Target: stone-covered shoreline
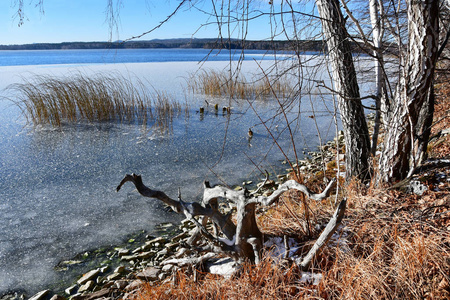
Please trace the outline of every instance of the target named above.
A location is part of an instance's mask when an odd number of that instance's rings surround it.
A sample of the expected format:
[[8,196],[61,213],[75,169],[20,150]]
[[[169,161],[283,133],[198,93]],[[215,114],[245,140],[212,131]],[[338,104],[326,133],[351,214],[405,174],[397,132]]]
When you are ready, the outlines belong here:
[[[160,236],[154,237],[141,232],[134,235],[128,239],[127,243],[119,247],[103,248],[78,254],[74,258],[60,262],[54,269],[62,274],[69,272],[73,273],[81,269],[85,269],[90,266],[90,270],[82,275],[71,286],[61,286],[55,285],[47,290],[43,290],[29,298],[34,300],[43,299],[96,299],[106,297],[113,299],[120,298],[127,298],[139,290],[145,282],[166,279],[176,269],[172,265],[162,266],[161,262],[170,257],[179,257],[186,254],[188,250],[182,245],[195,225],[188,221],[183,221],[181,225],[176,226],[171,223],[160,224],[156,230]],[[0,297],[1,300],[12,299],[28,299],[27,295],[14,292]]]
[[[167,223],[160,224],[156,229],[157,236],[146,235],[145,232],[140,232],[130,237],[126,243],[118,247],[102,248],[82,253],[69,260],[61,261],[54,269],[62,274],[69,272],[81,274],[83,269],[90,268],[82,275],[78,275],[78,280],[67,286],[57,284],[30,297],[16,292],[2,296],[0,300],[30,299],[34,300],[61,299],[83,300],[100,299],[131,299],[150,281],[170,281],[174,278],[173,274],[181,268],[169,261],[175,259],[191,257],[196,252],[187,243],[192,231],[196,229],[195,224],[186,219],[178,225]],[[336,141],[341,149],[343,145],[343,136],[341,131],[339,136],[321,147],[318,152],[307,152],[307,158],[300,161],[293,168],[299,168],[301,172],[313,177],[327,168],[334,172],[338,171],[335,164],[328,164],[336,159]],[[275,180],[266,181],[264,187],[260,189],[259,193],[267,195],[277,188],[279,184],[290,179],[292,169],[285,169],[289,173],[277,175]],[[210,265],[203,266],[208,272],[230,272],[233,262],[229,259],[215,259],[222,264],[222,268],[212,270]],[[234,189],[251,188],[259,188],[264,182],[255,184],[249,180]],[[191,268],[186,268],[185,272],[196,272]],[[343,161],[343,154],[339,154],[338,159]],[[222,209],[231,209],[226,206]]]
[[[147,283],[156,281],[163,282],[176,280],[175,273],[181,269],[185,272],[190,272],[195,276],[195,268],[188,267],[190,263],[180,267],[174,260],[199,256],[195,249],[189,245],[188,241],[196,227],[191,221],[185,219],[179,224],[166,223],[160,224],[155,228],[155,236],[147,235],[144,231],[132,234],[122,246],[101,248],[79,254],[69,260],[61,261],[54,269],[63,275],[69,272],[73,274],[80,274],[87,270],[83,275],[73,276],[79,278],[70,285],[56,284],[28,298],[25,294],[14,292],[0,297],[0,300],[30,299],[34,300],[63,299],[81,300],[104,299],[133,299]],[[341,151],[344,145],[343,135],[340,131],[338,137],[322,146],[317,152],[308,152],[305,159],[300,161],[292,167],[300,170],[306,182],[310,184],[314,181],[323,180],[323,176],[344,176],[344,155]],[[269,180],[255,184],[251,181],[244,181],[241,186],[236,186],[235,189],[250,188],[259,188],[259,193],[269,195],[284,181],[291,179],[292,169],[286,169],[287,173],[277,175],[276,180]],[[208,264],[195,266],[205,271],[229,276],[233,271],[233,260],[225,258],[210,259]],[[230,210],[233,209],[224,205],[221,209]],[[416,193],[413,189],[407,192]],[[335,152],[337,147],[341,153]],[[217,265],[221,267],[212,268]]]

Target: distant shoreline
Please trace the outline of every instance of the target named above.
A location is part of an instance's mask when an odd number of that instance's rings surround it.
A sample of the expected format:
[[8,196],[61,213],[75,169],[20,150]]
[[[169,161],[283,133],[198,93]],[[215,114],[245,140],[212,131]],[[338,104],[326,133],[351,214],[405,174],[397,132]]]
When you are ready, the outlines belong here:
[[312,51],[316,52],[324,50],[324,46],[322,41],[300,41],[296,42],[279,40],[257,41],[227,40],[209,39],[159,39],[144,41],[125,41],[103,42],[73,42],[51,43],[40,43],[17,45],[0,45],[0,50],[71,50],[94,49],[140,49],[163,48],[189,48],[196,49],[200,48],[207,49],[237,49],[260,50],[278,50],[293,51],[291,50]]

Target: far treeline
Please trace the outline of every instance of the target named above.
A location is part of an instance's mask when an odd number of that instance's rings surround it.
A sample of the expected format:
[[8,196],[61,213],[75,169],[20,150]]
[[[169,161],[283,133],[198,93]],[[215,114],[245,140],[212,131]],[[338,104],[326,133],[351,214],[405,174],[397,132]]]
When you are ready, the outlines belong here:
[[[188,48],[221,49],[238,49],[261,50],[286,50],[315,51],[313,52],[323,51],[326,47],[322,41],[279,41],[281,40],[258,41],[224,40],[211,39],[157,39],[146,41],[126,41],[104,42],[74,42],[52,43],[41,43],[17,45],[0,45],[0,50],[68,50],[72,49],[76,50],[81,49],[134,49],[157,48]],[[359,47],[354,47],[355,50]]]

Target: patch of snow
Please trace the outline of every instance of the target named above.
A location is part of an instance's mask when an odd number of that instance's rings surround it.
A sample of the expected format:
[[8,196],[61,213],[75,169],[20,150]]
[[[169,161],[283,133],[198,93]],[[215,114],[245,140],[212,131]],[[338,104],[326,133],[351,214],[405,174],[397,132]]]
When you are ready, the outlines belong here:
[[318,285],[322,279],[323,277],[324,276],[320,273],[302,272],[301,277],[298,281],[314,285]]
[[330,239],[329,242],[333,247],[339,247],[342,251],[347,253],[351,251],[351,248],[349,247],[348,238],[349,234],[348,234],[347,230],[344,229],[344,226],[340,225]]
[[407,187],[408,192],[416,194],[420,196],[422,196],[424,192],[428,190],[428,187],[424,184],[417,180],[411,180],[411,181]]
[[[285,257],[286,255],[286,249],[284,243],[284,239],[281,237],[270,237],[264,244],[264,248],[268,249],[268,253],[272,258],[277,259],[281,259]],[[289,252],[287,256],[289,257],[293,257],[294,253],[299,249],[298,242],[294,239],[289,237],[288,242]]]
[[340,177],[345,178],[346,174],[345,172],[340,172],[336,174],[339,178]]
[[221,258],[214,262],[207,263],[207,267],[209,271],[211,274],[215,274],[223,276],[227,278],[231,277],[237,270],[238,266],[235,261],[230,258]]

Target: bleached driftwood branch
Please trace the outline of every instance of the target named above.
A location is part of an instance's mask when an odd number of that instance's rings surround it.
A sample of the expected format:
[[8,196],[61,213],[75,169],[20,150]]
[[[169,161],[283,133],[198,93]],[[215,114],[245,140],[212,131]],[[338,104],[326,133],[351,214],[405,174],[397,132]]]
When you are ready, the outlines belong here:
[[288,190],[293,189],[300,191],[305,194],[306,197],[312,200],[319,201],[324,199],[329,196],[331,189],[336,181],[334,177],[324,190],[320,193],[316,194],[311,191],[304,185],[299,183],[294,180],[290,180],[280,185],[276,191],[274,191],[269,197],[261,196],[257,197],[254,201],[261,204],[265,206],[269,206],[278,200],[281,195]]
[[[204,206],[195,202],[185,202],[181,200],[181,197],[177,200],[172,199],[163,192],[150,189],[143,184],[141,176],[134,174],[127,174],[117,187],[115,191],[119,191],[125,182],[132,182],[135,186],[139,193],[143,196],[157,199],[163,202],[173,209],[175,212],[184,214],[187,217],[197,225],[204,236],[217,247],[218,247],[224,252],[229,252],[233,250],[228,244],[222,242],[218,239],[213,237],[194,217],[199,216],[205,216],[211,218],[215,224],[219,226],[222,233],[229,239],[233,239],[236,227],[232,221],[230,216],[224,216],[216,209],[210,206]],[[204,186],[209,186],[206,182]]]
[[174,259],[170,259],[166,260],[161,263],[163,265],[173,264],[181,267],[189,265],[194,265],[201,264],[206,261],[210,259],[215,257],[217,254],[212,252],[209,252],[199,257],[188,258]]
[[[178,200],[172,199],[163,192],[150,189],[143,184],[141,176],[134,174],[125,176],[118,186],[117,191],[127,182],[132,182],[140,194],[146,197],[155,198],[165,203],[178,213],[182,213],[196,225],[197,229],[191,240],[196,240],[196,235],[201,235],[207,239],[215,252],[224,253],[238,261],[249,260],[257,264],[260,260],[260,255],[263,242],[262,234],[259,229],[256,222],[256,205],[269,206],[276,202],[284,192],[293,189],[301,191],[310,199],[320,201],[328,196],[334,183],[334,178],[322,192],[317,194],[312,192],[304,185],[292,180],[288,181],[281,185],[269,196],[256,196],[245,189],[237,191],[219,185],[211,187],[208,182],[204,182],[204,191],[202,203],[190,202],[184,202],[179,193]],[[306,268],[319,249],[327,242],[342,218],[345,208],[345,199],[340,205],[327,227],[305,259],[300,263],[302,267]],[[236,225],[231,219],[231,213],[224,214],[219,211],[218,204],[219,197],[228,200],[236,207]],[[209,218],[218,229],[213,235],[205,228],[206,222],[205,218]],[[184,259],[176,262],[184,263]],[[199,217],[198,221],[195,217]]]
[[329,240],[337,229],[344,215],[346,207],[346,199],[343,199],[339,204],[337,208],[332,217],[323,231],[313,246],[305,257],[299,262],[297,260],[297,264],[304,270],[308,268],[313,259],[321,248],[326,245]]

